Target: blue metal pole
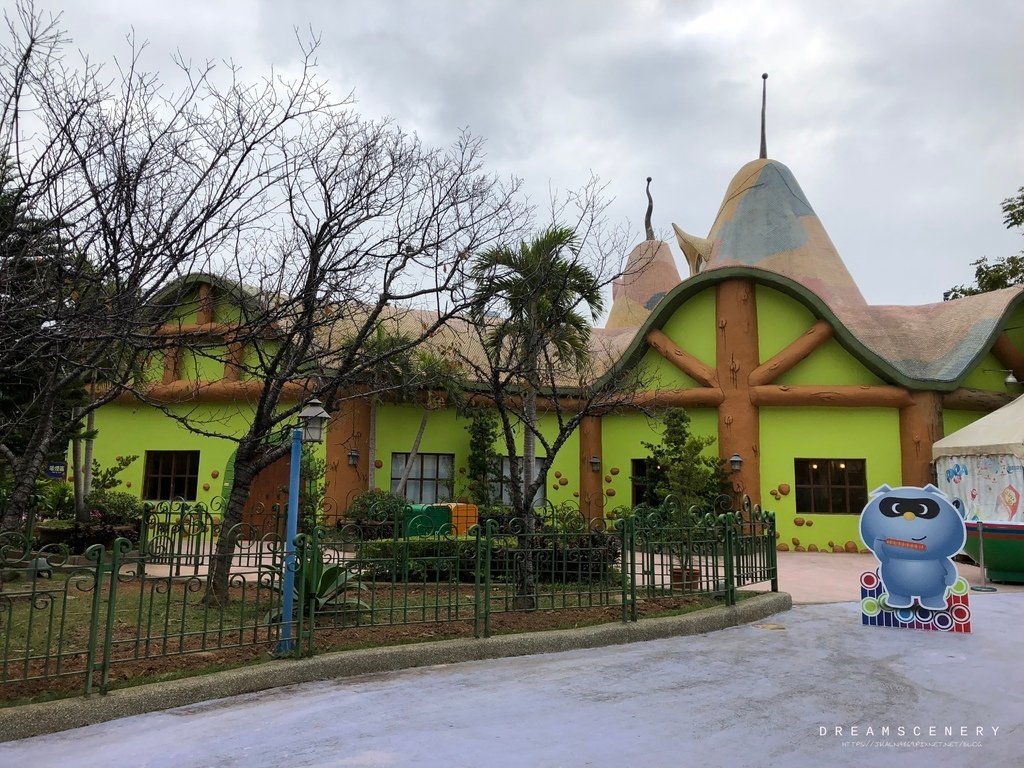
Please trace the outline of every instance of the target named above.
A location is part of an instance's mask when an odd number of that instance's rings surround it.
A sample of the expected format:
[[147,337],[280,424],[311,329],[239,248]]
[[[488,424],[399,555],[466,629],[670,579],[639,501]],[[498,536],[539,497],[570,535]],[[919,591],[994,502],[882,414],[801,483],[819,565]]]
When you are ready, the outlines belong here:
[[282,595],[283,601],[281,617],[281,635],[277,648],[278,655],[294,651],[295,644],[292,633],[294,597],[295,557],[294,540],[297,535],[298,508],[302,438],[302,429],[296,428],[292,433],[291,455],[285,542],[285,554],[283,564]]

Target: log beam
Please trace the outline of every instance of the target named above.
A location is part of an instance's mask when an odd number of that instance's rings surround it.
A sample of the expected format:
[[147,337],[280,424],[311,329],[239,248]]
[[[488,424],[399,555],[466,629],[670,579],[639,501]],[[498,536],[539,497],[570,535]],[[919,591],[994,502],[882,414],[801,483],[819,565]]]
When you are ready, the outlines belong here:
[[208,283],[200,283],[198,287],[198,306],[196,318],[198,324],[209,324],[213,322],[214,307],[212,286]]
[[[115,398],[117,402],[136,402],[140,400],[165,404],[188,402],[254,402],[260,395],[264,386],[264,382],[257,380],[231,382],[222,380],[213,382],[205,381],[178,380],[172,382],[153,385],[140,389],[139,393],[125,392]],[[282,388],[282,399],[287,400],[296,400],[313,391],[313,383],[309,381],[286,382]]]
[[902,476],[903,485],[922,487],[932,481],[931,463],[932,459],[932,445],[944,435],[942,398],[937,392],[915,391],[910,393],[911,404],[900,409],[899,416]]
[[843,385],[836,386],[820,385],[765,385],[750,388],[751,401],[758,406],[814,406],[837,407],[888,407],[901,408],[913,404],[909,391],[899,387],[881,385],[877,386]]
[[646,342],[663,357],[674,365],[681,371],[705,387],[719,387],[718,378],[715,371],[703,362],[678,346],[661,330],[651,330],[646,337]]
[[[325,474],[326,489],[324,495],[334,503],[325,511],[326,524],[331,525],[344,515],[354,498],[368,489],[370,453],[369,448],[370,402],[368,398],[355,398],[340,402],[337,412],[332,413],[327,431],[326,452],[327,466]],[[353,449],[359,452],[355,467],[349,463],[348,453]]]
[[162,380],[162,384],[167,385],[179,379],[179,368],[180,348],[176,347],[167,347],[164,352]]
[[596,473],[591,467],[591,458],[595,456],[603,463],[601,420],[599,416],[586,416],[581,419],[579,430],[579,476],[580,480],[579,495],[579,507],[582,514],[591,520],[603,518],[604,500],[601,468]]
[[815,323],[802,335],[770,359],[756,368],[750,375],[749,383],[752,387],[769,384],[804,360],[815,350],[833,337],[833,330],[830,324],[823,320],[819,320]]
[[638,393],[632,401],[634,407],[666,408],[677,407],[687,408],[712,407],[717,408],[724,400],[724,395],[721,389],[703,388],[680,390],[660,390]]
[[754,504],[760,503],[759,426],[759,414],[756,404],[752,400],[749,384],[750,375],[759,365],[757,316],[754,283],[748,280],[730,279],[716,285],[716,366],[723,399],[718,408],[718,442],[720,457],[726,462],[733,453],[738,453],[743,459],[742,469],[732,475],[734,492],[738,495],[746,494]]
[[228,344],[227,355],[224,364],[224,380],[234,382],[241,380],[242,367],[244,362],[245,352],[245,345],[241,342],[232,342]]
[[207,322],[199,323],[166,323],[153,331],[154,336],[205,336],[221,338],[238,334],[240,326],[231,324]]
[[1016,394],[995,392],[968,388],[960,388],[952,392],[942,394],[942,404],[945,409],[954,410],[965,410],[991,412],[1008,404],[1016,398]]

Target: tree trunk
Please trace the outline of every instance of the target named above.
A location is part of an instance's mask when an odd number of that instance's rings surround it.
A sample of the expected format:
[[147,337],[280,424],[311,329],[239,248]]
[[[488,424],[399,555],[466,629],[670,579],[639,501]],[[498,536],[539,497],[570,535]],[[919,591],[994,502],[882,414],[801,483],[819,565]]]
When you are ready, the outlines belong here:
[[237,448],[232,488],[224,512],[215,551],[210,560],[208,581],[204,601],[207,605],[224,606],[229,602],[229,581],[233,555],[237,544],[237,527],[242,521],[243,509],[248,499],[253,481],[258,473],[254,460],[253,449],[242,442]]
[[395,492],[404,496],[406,484],[411,473],[412,463],[418,453],[419,448],[429,417],[429,410],[424,410],[418,430],[413,442]]
[[95,417],[95,411],[91,410],[87,415],[86,426],[86,432],[89,436],[85,441],[83,462],[84,477],[83,486],[84,496],[87,497],[92,491],[93,472],[94,438],[91,436],[94,431]]
[[523,410],[523,453],[521,509],[517,510],[522,523],[522,532],[519,536],[518,548],[522,556],[517,559],[515,604],[518,609],[535,610],[537,606],[536,593],[536,579],[533,552],[541,543],[535,539],[536,521],[533,509],[533,498],[530,492],[534,484],[535,460],[535,434],[537,401],[535,389],[530,388],[524,397]]
[[537,414],[537,401],[536,392],[531,388],[524,397],[523,410],[523,470],[522,474],[523,490],[523,514],[531,513],[533,506],[533,498],[529,495],[529,491],[534,482],[536,446],[534,430],[536,426]]
[[377,405],[376,399],[371,397],[369,404],[369,432],[367,446],[369,456],[367,476],[368,480],[367,490],[371,491],[375,489],[376,435],[376,427]]
[[[78,522],[88,522],[88,513],[86,509],[84,486],[84,475],[82,463],[82,440],[77,437],[72,440],[72,473],[75,517]],[[76,407],[73,411],[73,418],[78,419],[79,412]]]
[[0,529],[7,531],[21,530],[22,518],[28,516],[31,497],[35,490],[35,481],[46,458],[49,441],[52,431],[52,423],[48,420],[38,426],[22,456],[22,460],[12,467],[14,482]]

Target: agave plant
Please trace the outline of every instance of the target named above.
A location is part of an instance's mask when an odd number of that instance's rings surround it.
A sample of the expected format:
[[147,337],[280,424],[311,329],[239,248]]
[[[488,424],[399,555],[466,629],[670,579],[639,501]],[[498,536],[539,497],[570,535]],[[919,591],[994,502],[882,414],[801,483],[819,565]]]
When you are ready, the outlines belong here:
[[[367,591],[367,587],[360,582],[361,575],[354,571],[354,563],[342,564],[326,564],[319,555],[305,560],[301,572],[297,573],[293,587],[293,597],[297,610],[301,610],[303,616],[310,616],[314,611],[319,612],[327,605],[338,606],[356,610],[369,609],[369,605],[356,596],[349,596],[339,599],[344,593],[354,590],[359,591]],[[272,588],[282,593],[284,589],[281,568],[274,568],[275,579]],[[269,621],[279,621],[281,617],[281,609],[276,609],[270,613]]]

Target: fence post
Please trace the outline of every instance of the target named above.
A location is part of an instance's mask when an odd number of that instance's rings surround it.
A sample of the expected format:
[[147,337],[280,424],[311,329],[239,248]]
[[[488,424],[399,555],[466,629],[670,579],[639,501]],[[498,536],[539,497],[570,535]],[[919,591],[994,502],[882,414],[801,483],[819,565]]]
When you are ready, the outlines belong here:
[[771,582],[771,590],[778,593],[778,571],[776,541],[775,514],[772,512],[767,512],[767,522],[766,545],[768,549],[768,559],[770,564]]
[[[303,655],[303,637],[305,613],[309,599],[307,592],[307,568],[314,567],[310,560],[309,536],[303,533],[295,535],[294,586],[296,595],[294,623],[296,639],[294,649],[294,656],[300,659]],[[316,580],[318,576],[315,571],[311,572],[312,580]],[[314,590],[317,585],[313,585]]]
[[484,553],[483,553],[481,532],[479,523],[471,528],[475,536],[474,575],[474,605],[473,632],[475,638],[480,638],[481,634],[480,623],[481,616],[482,580],[483,563]]
[[113,653],[113,632],[116,615],[116,605],[120,570],[123,556],[131,549],[131,542],[127,539],[119,537],[114,541],[111,553],[111,561],[109,574],[110,584],[108,596],[107,613],[103,644],[103,658],[101,668],[101,683],[100,692],[106,695],[109,685],[109,674]]
[[85,559],[95,562],[94,575],[93,597],[90,614],[85,671],[85,695],[90,695],[93,690],[93,675],[96,664],[97,638],[100,621],[99,615],[102,596],[105,548],[102,544],[95,544],[87,548],[84,553]]
[[631,606],[636,602],[632,590],[635,586],[635,559],[632,533],[633,527],[633,516],[631,515],[618,521],[617,524],[621,532],[621,555],[622,561],[620,585],[621,589],[622,620],[624,624],[631,619],[635,620]]
[[[320,527],[314,526],[313,530],[309,533],[304,541],[304,545],[307,555],[302,561],[301,584],[304,593],[306,584],[305,569],[310,568],[314,578],[310,580],[312,589],[319,590],[318,582],[323,572],[325,566],[321,546],[324,530]],[[315,653],[315,635],[317,599],[310,600],[310,595],[303,594],[302,598],[305,602],[299,604],[300,611],[299,616],[301,622],[305,604],[309,604],[309,614],[301,635],[306,640],[306,655],[311,656]]]
[[736,601],[735,564],[735,547],[733,523],[733,513],[729,512],[720,516],[719,520],[724,526],[724,559],[726,590],[726,605],[734,605]]
[[495,521],[488,518],[485,522],[484,580],[483,600],[484,620],[484,637],[491,637],[491,581],[493,536],[496,525]]

